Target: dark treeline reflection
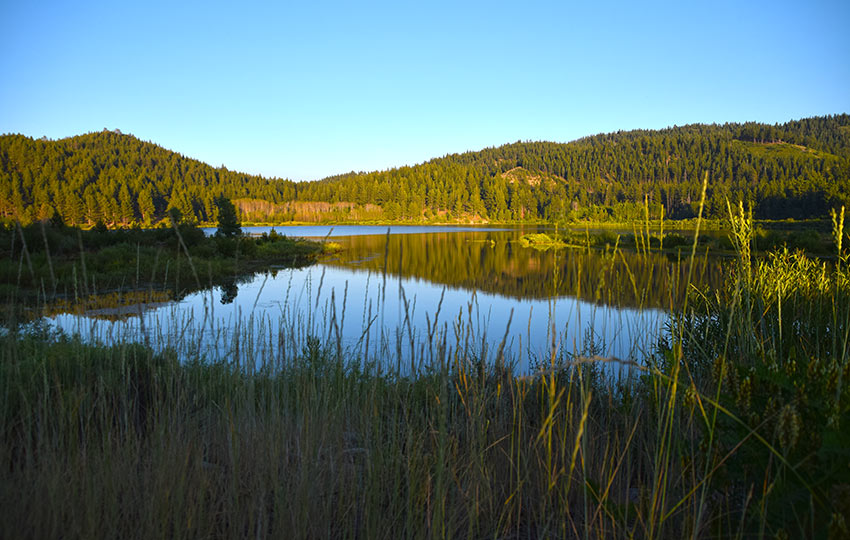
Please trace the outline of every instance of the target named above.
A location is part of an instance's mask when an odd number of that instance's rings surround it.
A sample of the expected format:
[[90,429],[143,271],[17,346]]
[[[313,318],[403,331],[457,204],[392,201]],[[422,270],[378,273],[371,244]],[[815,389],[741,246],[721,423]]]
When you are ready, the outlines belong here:
[[[586,301],[625,307],[670,308],[680,306],[688,289],[690,250],[679,253],[652,253],[645,255],[623,250],[592,250],[571,248],[545,251],[522,247],[518,241],[521,232],[483,231],[379,236],[362,236],[339,239],[345,249],[341,256],[325,263],[383,274],[421,279],[453,287],[478,290],[521,299],[541,299],[551,296],[574,296]],[[719,286],[723,278],[723,263],[719,258],[697,255],[689,282],[700,288]]]

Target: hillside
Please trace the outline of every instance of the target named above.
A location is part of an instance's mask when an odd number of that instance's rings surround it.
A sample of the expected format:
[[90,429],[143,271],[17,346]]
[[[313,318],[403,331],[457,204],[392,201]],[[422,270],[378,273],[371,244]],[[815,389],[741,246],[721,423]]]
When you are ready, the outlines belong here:
[[213,167],[117,131],[104,131],[57,140],[33,139],[19,135],[0,136],[0,216],[8,219],[18,217],[23,222],[47,218],[57,212],[69,224],[92,224],[99,221],[110,224],[151,223],[162,218],[169,207],[176,207],[185,215],[200,221],[214,219],[214,196],[225,194],[232,198],[249,197],[278,202],[291,199],[296,191],[292,182],[262,178]]
[[377,172],[342,175],[304,184],[244,174],[208,165],[116,131],[105,131],[56,140],[34,139],[20,135],[0,136],[0,218],[25,222],[59,216],[67,223],[89,225],[100,222],[113,226],[146,225],[160,221],[171,206],[191,221],[207,222],[216,220],[213,198],[222,194],[233,199],[245,218],[255,222],[391,220],[471,221],[606,220],[626,221],[643,217],[645,199],[656,216],[662,204],[671,220],[695,216],[704,172],[709,174],[706,211],[710,218],[724,215],[726,199],[752,201],[756,218],[823,218],[833,206],[850,205],[850,114],[803,119],[776,125],[754,124],[692,125],[653,131],[640,130],[591,136],[568,143],[523,142],[438,158],[422,164]]

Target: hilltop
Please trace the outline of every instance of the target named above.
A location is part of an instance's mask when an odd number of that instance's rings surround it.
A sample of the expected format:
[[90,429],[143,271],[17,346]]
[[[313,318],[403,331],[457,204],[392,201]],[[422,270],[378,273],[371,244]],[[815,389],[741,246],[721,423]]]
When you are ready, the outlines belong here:
[[100,221],[110,226],[153,225],[173,206],[190,222],[215,222],[214,198],[222,194],[234,200],[244,220],[257,222],[328,221],[432,221],[450,222],[627,221],[643,218],[647,202],[652,216],[659,216],[662,204],[669,219],[687,219],[696,215],[704,172],[709,178],[705,212],[708,217],[723,217],[727,199],[751,202],[756,217],[766,219],[808,219],[825,217],[831,208],[850,205],[850,114],[794,120],[783,124],[697,124],[651,131],[641,130],[595,135],[567,143],[518,142],[475,152],[448,155],[417,165],[366,173],[352,173],[309,182],[274,179],[216,168],[118,131],[104,131],[56,140],[35,139],[21,135],[0,136],[0,218],[26,222],[58,216],[68,224],[92,225]]

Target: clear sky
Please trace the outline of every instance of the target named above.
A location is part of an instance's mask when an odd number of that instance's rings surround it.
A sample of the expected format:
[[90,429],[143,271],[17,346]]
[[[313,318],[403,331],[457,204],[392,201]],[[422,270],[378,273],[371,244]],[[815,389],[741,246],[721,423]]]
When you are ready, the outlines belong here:
[[310,1],[288,2],[31,2],[0,0],[0,132],[57,138],[104,129],[118,129],[211,164],[252,173],[296,179],[314,179],[351,170],[368,171],[421,162],[433,157],[521,140],[568,141],[582,136],[621,129],[656,128],[697,122],[758,121],[773,123],[814,115],[850,112],[850,0],[658,2],[493,2],[392,1],[383,3]]

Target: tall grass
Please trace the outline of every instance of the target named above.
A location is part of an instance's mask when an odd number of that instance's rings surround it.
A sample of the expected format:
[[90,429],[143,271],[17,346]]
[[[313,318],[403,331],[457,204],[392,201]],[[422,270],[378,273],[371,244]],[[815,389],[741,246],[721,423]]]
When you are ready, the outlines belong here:
[[[341,343],[333,310],[289,317],[276,342],[255,330],[263,326],[235,321],[229,335],[234,359],[246,348],[277,362],[207,362],[197,335],[184,335],[174,347],[115,342],[97,346],[57,334],[38,324],[0,336],[0,538],[199,538],[342,537],[391,538],[581,538],[843,537],[850,512],[848,353],[850,281],[837,223],[839,264],[826,264],[786,251],[754,263],[749,256],[749,218],[741,208],[729,214],[737,234],[739,269],[724,291],[693,291],[686,311],[672,314],[671,332],[647,358],[616,370],[592,347],[570,353],[555,342],[538,372],[520,377],[511,367],[519,360],[500,347],[494,350],[473,316],[474,298],[467,313],[440,324],[436,313],[425,336],[417,337],[409,325],[391,336],[368,331],[382,308],[363,304],[364,338],[382,341],[378,348],[347,348]],[[401,364],[403,355],[410,369],[386,369]]]

